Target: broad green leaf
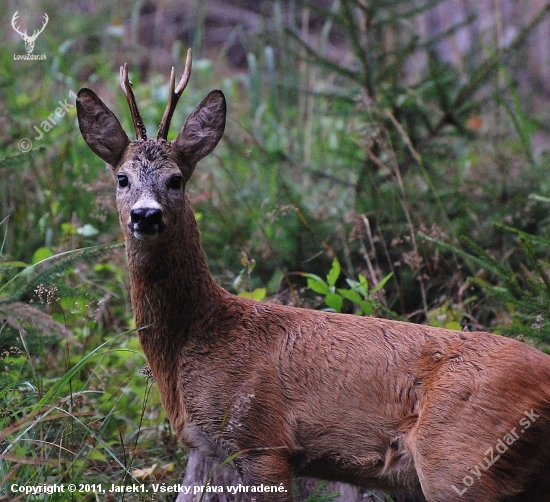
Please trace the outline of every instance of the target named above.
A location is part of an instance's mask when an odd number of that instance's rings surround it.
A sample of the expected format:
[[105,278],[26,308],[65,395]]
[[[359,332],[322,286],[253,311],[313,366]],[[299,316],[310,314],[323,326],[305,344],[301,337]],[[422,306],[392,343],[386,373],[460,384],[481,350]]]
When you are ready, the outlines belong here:
[[343,301],[343,297],[337,294],[329,293],[331,294],[326,295],[325,301],[328,307],[332,308],[333,310],[337,312],[341,312],[342,310]]
[[343,289],[337,289],[337,291],[340,295],[356,304],[359,304],[364,301],[360,294],[353,290]]
[[325,296],[331,294],[329,286],[321,279],[319,278],[316,279],[310,276],[307,281],[308,287],[314,292]]
[[39,247],[34,253],[32,259],[32,263],[33,265],[41,261],[50,257],[54,254],[50,248],[44,247]]
[[374,308],[372,303],[365,301],[361,301],[360,304],[361,311],[363,315],[368,316],[372,315],[374,312]]

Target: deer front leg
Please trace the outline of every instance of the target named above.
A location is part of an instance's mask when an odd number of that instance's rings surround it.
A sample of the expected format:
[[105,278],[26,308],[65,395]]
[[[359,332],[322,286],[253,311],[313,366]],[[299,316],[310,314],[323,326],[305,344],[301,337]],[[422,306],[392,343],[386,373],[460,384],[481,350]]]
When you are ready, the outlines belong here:
[[[185,493],[180,493],[174,502],[236,502],[235,494],[230,491],[230,487],[235,487],[242,483],[242,479],[232,464],[222,464],[218,458],[213,458],[196,449],[190,450],[184,478],[181,485],[185,488]],[[202,492],[201,488],[206,487],[208,483],[213,486],[225,488],[222,493],[214,493]]]
[[247,491],[240,500],[252,502],[294,502],[292,487],[292,474],[290,466],[288,462],[285,458],[278,455],[263,454],[261,455],[249,455],[245,454],[235,460],[237,468],[242,478],[244,487]]

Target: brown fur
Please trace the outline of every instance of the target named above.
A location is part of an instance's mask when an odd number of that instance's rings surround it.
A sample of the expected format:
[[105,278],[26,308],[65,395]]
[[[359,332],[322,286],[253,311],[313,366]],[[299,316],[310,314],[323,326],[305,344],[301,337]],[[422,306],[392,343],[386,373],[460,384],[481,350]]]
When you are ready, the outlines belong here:
[[[471,501],[542,501],[550,499],[550,357],[520,342],[487,333],[467,333],[374,318],[327,313],[252,301],[232,295],[216,284],[209,272],[195,219],[184,189],[198,161],[213,149],[224,131],[225,101],[220,91],[213,91],[192,114],[174,142],[130,141],[114,116],[93,92],[82,88],[76,104],[82,135],[93,151],[111,165],[116,176],[127,176],[129,185],[117,188],[117,205],[126,242],[133,305],[140,341],[160,390],[163,405],[179,437],[188,445],[216,455],[222,460],[239,452],[233,462],[245,485],[284,485],[286,492],[257,494],[254,501],[292,501],[291,476],[306,476],[337,480],[370,488],[407,491],[432,502]],[[137,209],[160,208],[163,223],[133,227],[131,211]],[[180,189],[169,188],[174,175],[184,180]],[[504,449],[504,438],[515,440]]]

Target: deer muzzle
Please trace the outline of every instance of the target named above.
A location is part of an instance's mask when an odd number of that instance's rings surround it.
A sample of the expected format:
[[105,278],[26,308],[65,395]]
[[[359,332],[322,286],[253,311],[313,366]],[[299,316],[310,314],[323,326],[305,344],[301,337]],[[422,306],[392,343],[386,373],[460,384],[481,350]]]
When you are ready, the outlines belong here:
[[130,212],[130,220],[128,224],[128,227],[133,236],[138,239],[142,240],[156,237],[165,230],[166,226],[163,220],[163,213],[162,209],[158,203],[151,202],[146,205],[135,205]]

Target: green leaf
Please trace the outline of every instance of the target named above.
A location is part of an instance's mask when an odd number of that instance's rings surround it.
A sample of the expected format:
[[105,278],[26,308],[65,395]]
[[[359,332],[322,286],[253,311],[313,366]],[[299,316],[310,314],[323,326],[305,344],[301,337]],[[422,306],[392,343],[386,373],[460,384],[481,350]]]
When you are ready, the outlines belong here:
[[265,299],[267,292],[266,288],[256,288],[253,292],[253,297],[252,299],[256,301],[261,301]]
[[77,228],[71,223],[66,222],[61,224],[61,229],[63,234],[66,235],[75,235],[77,232]]
[[342,310],[343,301],[343,297],[337,294],[331,293],[330,293],[326,295],[325,301],[328,307],[329,307],[335,311],[340,313]]
[[261,301],[265,299],[267,292],[268,291],[264,288],[256,288],[254,291],[250,292],[245,291],[240,293],[239,294],[238,296],[256,301]]
[[315,280],[316,281],[323,282],[325,281],[318,276],[318,275],[311,273],[306,273],[302,272],[301,275],[306,278]]
[[393,272],[392,272],[385,277],[373,288],[372,293],[375,293],[381,290],[392,276],[393,276]]
[[44,247],[39,247],[34,253],[32,259],[32,263],[33,265],[52,256],[54,254],[50,248]]
[[445,324],[445,326],[446,329],[456,330],[458,331],[462,331],[462,327],[459,322],[453,321],[451,321]]
[[20,261],[8,261],[10,262],[6,262],[0,263],[0,270],[8,270],[11,268],[23,268],[27,266],[28,265],[24,262]]
[[96,449],[92,450],[88,453],[87,460],[93,460],[105,462],[107,461],[107,459],[103,453]]
[[374,312],[374,308],[372,302],[362,301],[360,304],[361,311],[363,315],[368,316],[372,315]]
[[349,278],[346,278],[346,281],[350,288],[354,290],[357,290],[360,285],[360,283],[359,282]]
[[8,281],[0,286],[0,293],[9,287],[17,290],[10,297],[9,301],[17,301],[32,293],[38,284],[43,284],[48,285],[52,283],[53,278],[63,274],[78,261],[83,260],[89,262],[96,260],[111,250],[123,246],[123,244],[118,242],[111,244],[106,244],[62,252],[56,255],[51,255],[25,268]]
[[365,298],[368,296],[369,292],[369,285],[367,280],[363,275],[359,274],[358,277],[359,281],[359,285],[355,289],[359,290],[364,296]]
[[343,297],[348,300],[349,300],[354,303],[359,304],[364,301],[360,294],[353,290],[343,289],[337,289],[337,292]]
[[324,281],[318,277],[311,274],[314,277],[308,277],[307,284],[308,284],[308,288],[317,293],[325,296],[330,294],[330,289],[328,285]]
[[330,271],[327,276],[327,282],[329,286],[334,286],[340,275],[341,271],[341,267],[337,259],[335,258],[332,263],[332,266]]

